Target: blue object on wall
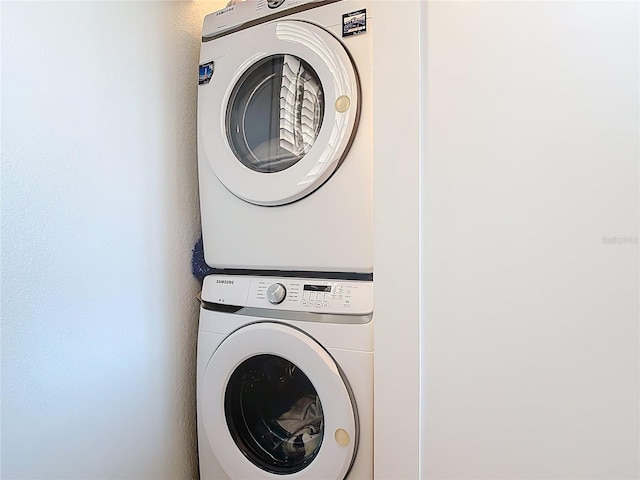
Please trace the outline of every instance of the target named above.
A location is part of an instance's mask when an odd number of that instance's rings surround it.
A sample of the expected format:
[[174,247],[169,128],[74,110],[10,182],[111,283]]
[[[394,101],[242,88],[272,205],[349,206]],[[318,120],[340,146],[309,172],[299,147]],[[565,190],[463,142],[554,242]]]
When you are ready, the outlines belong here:
[[202,235],[195,244],[192,251],[192,273],[198,280],[202,281],[208,275],[212,274],[214,270],[210,266],[206,264],[204,256],[204,251]]

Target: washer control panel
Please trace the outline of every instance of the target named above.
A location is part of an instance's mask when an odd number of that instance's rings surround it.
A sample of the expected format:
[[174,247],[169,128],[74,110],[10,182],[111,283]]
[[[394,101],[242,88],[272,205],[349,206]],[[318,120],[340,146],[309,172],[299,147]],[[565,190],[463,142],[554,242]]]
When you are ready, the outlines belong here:
[[251,277],[228,275],[210,275],[205,278],[202,293],[202,300],[206,302],[246,307],[264,308],[281,310],[341,314],[364,315],[373,312],[373,282],[368,281],[319,279],[272,277]]

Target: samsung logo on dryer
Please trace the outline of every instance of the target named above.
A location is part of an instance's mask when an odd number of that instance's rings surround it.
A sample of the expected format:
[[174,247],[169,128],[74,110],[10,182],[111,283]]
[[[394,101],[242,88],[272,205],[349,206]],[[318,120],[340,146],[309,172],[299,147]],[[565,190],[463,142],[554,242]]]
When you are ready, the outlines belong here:
[[215,12],[215,16],[218,16],[229,12],[234,10],[235,9],[234,6],[231,6],[224,9]]
[[216,282],[216,284],[221,284],[232,285],[236,282],[233,280],[227,280],[217,279]]

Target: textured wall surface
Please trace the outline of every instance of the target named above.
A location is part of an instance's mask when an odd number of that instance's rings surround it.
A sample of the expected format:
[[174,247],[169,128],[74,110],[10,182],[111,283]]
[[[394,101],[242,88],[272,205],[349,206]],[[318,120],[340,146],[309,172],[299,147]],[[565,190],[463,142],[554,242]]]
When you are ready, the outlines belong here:
[[154,479],[195,478],[197,471],[195,424],[195,353],[198,311],[195,296],[200,286],[190,275],[190,251],[199,233],[195,137],[198,49],[202,15],[223,5],[219,2],[2,2],[2,478],[77,479]]

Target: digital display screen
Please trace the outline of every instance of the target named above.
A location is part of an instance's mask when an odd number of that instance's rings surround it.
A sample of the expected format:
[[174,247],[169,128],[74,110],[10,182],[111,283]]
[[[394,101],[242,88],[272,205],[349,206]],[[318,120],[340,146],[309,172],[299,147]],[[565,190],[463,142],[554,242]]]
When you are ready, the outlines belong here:
[[304,285],[303,288],[304,291],[323,292],[331,292],[331,286],[329,285],[326,286],[322,285]]

